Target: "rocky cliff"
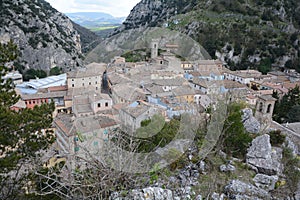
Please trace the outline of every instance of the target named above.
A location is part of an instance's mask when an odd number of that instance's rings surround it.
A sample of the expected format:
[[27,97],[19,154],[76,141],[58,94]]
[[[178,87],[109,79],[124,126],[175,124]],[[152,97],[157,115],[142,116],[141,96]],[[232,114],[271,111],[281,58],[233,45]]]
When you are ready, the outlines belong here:
[[257,68],[264,72],[270,70],[271,67],[285,67],[292,68],[300,63],[299,35],[300,31],[300,1],[294,0],[277,0],[273,1],[267,0],[262,1],[234,0],[227,1],[223,0],[186,0],[182,1],[176,0],[169,1],[161,0],[141,0],[133,9],[122,26],[115,30],[114,34],[121,32],[128,29],[144,27],[163,26],[173,30],[178,30],[191,36],[202,45],[205,47],[212,57],[217,57],[227,62],[234,69],[245,69],[249,67]]
[[1,41],[5,41],[11,39],[19,46],[20,52],[19,60],[15,63],[17,68],[22,71],[31,68],[48,71],[53,67],[58,66],[65,70],[80,66],[82,62],[81,43],[80,36],[69,19],[64,15],[60,13],[50,6],[51,5],[43,0],[2,0],[0,7],[1,11],[0,22],[0,36]]

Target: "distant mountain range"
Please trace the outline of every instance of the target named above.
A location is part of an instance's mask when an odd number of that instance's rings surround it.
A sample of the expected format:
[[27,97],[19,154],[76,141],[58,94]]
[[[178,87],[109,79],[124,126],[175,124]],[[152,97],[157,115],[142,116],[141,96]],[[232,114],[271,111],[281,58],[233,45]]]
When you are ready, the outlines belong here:
[[100,12],[78,12],[74,13],[65,13],[71,20],[78,24],[82,26],[90,29],[94,31],[106,29],[104,28],[110,28],[118,26],[122,24],[125,19],[125,17],[115,17],[109,14]]

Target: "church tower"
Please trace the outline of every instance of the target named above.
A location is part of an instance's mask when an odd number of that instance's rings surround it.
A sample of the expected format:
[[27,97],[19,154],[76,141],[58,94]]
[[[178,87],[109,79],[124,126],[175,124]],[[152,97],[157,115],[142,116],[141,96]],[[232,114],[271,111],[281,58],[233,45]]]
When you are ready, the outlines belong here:
[[151,44],[151,59],[153,59],[157,57],[158,55],[158,50],[159,40],[157,39],[152,39]]
[[256,108],[255,116],[262,124],[269,125],[272,120],[272,118],[274,107],[276,101],[275,97],[274,99],[271,95],[263,95],[259,96],[257,101]]

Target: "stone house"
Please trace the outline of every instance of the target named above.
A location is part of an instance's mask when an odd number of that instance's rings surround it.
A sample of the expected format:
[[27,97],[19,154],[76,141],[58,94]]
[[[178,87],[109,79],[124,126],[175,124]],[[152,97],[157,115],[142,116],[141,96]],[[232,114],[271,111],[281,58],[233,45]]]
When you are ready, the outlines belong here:
[[155,85],[162,87],[162,88],[164,92],[169,92],[178,87],[184,85],[182,84],[187,83],[185,79],[183,78],[177,78],[173,79],[160,79],[152,80],[154,86]]
[[115,121],[115,120],[106,116],[85,116],[76,118],[72,115],[63,114],[59,114],[54,121],[56,140],[56,147],[59,151],[59,155],[67,158],[67,163],[71,169],[80,168],[84,167],[85,160],[90,160],[97,159],[101,155],[103,146],[106,141],[107,143],[109,139],[109,135],[113,133],[119,125]]
[[191,86],[186,85],[185,86],[181,86],[176,88],[173,90],[172,91],[174,98],[176,98],[178,102],[185,103],[194,103],[194,98],[196,94],[195,90],[190,87]]
[[129,133],[134,133],[137,129],[141,127],[141,122],[147,119],[149,119],[158,112],[158,109],[157,109],[153,106],[141,101],[137,101],[125,107],[124,107],[120,110],[119,117],[119,119],[121,123],[122,129],[128,132]]
[[146,98],[146,96],[144,90],[133,84],[129,83],[125,84],[119,84],[112,87],[111,94],[112,100],[114,104],[125,103],[131,103],[137,100],[145,100]]
[[88,65],[87,64],[86,68],[81,68],[76,71],[68,72],[67,75],[67,82],[68,88],[84,88],[89,89],[100,90],[101,88],[102,81],[102,77],[104,73],[106,70],[106,64],[92,63]]
[[89,115],[94,115],[102,111],[108,110],[112,109],[113,102],[109,95],[97,92],[89,91],[91,92],[88,92],[76,95],[73,96],[73,103],[72,110],[76,117],[84,116]]

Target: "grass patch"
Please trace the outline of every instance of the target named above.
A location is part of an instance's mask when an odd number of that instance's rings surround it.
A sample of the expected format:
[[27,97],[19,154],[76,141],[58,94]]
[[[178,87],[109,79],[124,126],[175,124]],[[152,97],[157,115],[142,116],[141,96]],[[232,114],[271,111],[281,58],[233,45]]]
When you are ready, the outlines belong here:
[[232,164],[237,168],[234,172],[220,172],[219,168],[221,164],[225,164],[225,160],[224,160],[220,157],[216,155],[210,155],[206,160],[206,162],[209,167],[208,173],[204,175],[200,175],[199,180],[200,184],[196,186],[193,188],[196,194],[201,194],[205,197],[212,193],[213,192],[217,192],[222,193],[224,188],[229,182],[231,180],[237,179],[244,182],[248,183],[252,183],[253,181],[252,180],[255,175],[255,172],[249,169],[248,168],[245,163],[236,162]]

